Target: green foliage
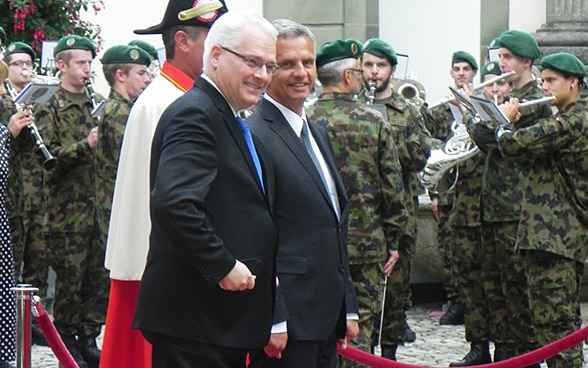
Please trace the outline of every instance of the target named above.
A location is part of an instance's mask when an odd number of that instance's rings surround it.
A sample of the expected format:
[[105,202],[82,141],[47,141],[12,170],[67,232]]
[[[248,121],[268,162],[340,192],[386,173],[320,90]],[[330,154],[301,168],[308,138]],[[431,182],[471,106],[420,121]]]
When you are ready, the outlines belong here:
[[7,42],[20,41],[27,43],[40,55],[43,40],[57,40],[66,34],[76,34],[87,37],[96,43],[98,50],[102,43],[100,35],[101,27],[80,19],[80,14],[90,9],[97,13],[104,7],[103,0],[0,0],[0,24],[7,34]]

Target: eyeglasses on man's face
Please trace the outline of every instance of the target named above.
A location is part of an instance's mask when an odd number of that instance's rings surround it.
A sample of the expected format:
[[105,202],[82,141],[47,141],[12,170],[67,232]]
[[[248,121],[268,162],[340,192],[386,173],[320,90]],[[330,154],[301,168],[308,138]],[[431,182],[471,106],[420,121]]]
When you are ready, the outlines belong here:
[[221,46],[222,49],[236,56],[242,60],[248,67],[254,70],[261,69],[265,66],[267,73],[271,75],[275,75],[279,68],[277,64],[272,62],[273,63],[264,63],[258,59],[254,57],[246,56],[240,54],[228,48]]
[[33,64],[31,61],[14,61],[7,64],[10,66],[14,66],[20,68],[21,68],[24,66],[29,67],[27,68],[32,68]]

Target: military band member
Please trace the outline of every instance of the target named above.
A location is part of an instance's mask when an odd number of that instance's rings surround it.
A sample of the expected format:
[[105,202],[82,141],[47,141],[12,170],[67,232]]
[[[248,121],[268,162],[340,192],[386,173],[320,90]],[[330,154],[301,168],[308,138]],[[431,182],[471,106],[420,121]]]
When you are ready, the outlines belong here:
[[397,56],[393,48],[383,40],[375,38],[367,40],[363,46],[360,59],[366,94],[359,96],[364,103],[369,100],[370,82],[375,83],[374,103],[386,105],[387,118],[393,129],[393,135],[403,173],[404,195],[405,203],[409,212],[409,220],[407,224],[406,236],[401,237],[399,245],[399,258],[388,281],[386,292],[385,314],[382,341],[382,356],[395,360],[397,347],[405,342],[405,333],[409,327],[406,318],[406,303],[405,295],[410,292],[410,277],[412,253],[416,236],[416,215],[414,199],[411,183],[411,176],[420,171],[425,165],[430,154],[431,142],[431,136],[425,126],[423,117],[416,106],[411,105],[405,98],[393,91],[390,85],[390,80],[394,73],[398,62]]
[[[398,245],[404,233],[408,217],[403,195],[402,169],[399,162],[392,134],[392,128],[380,113],[353,98],[362,88],[362,70],[357,61],[362,48],[359,41],[350,39],[326,42],[317,53],[317,75],[323,89],[317,100],[306,109],[308,118],[326,127],[333,146],[334,155],[344,185],[348,193],[350,210],[348,246],[350,270],[358,300],[360,333],[351,344],[366,352],[371,352],[372,342],[377,336],[382,305],[382,289],[386,275],[390,274],[398,257]],[[347,367],[358,366],[355,362],[347,361]]]

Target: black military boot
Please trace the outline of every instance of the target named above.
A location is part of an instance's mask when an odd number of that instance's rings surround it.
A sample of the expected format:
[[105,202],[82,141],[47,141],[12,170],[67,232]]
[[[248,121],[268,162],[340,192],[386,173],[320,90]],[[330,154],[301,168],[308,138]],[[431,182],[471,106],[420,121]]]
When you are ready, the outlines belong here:
[[498,362],[506,360],[510,358],[510,355],[507,350],[505,345],[503,344],[495,344],[493,362]]
[[396,361],[396,353],[398,345],[394,344],[395,345],[387,346],[382,346],[382,357],[391,360]]
[[41,346],[49,346],[49,345],[45,338],[41,328],[38,324],[35,319],[33,319],[31,325],[31,337],[32,343]]
[[465,355],[463,359],[457,362],[450,363],[449,367],[464,367],[484,364],[492,362],[489,350],[489,345],[487,341],[483,342],[471,343],[471,347],[469,352]]
[[76,338],[74,335],[63,335],[61,337],[63,342],[77,364],[78,364],[79,368],[89,368],[86,362],[82,356],[80,352]]
[[459,297],[455,297],[450,301],[450,305],[448,309],[444,315],[440,319],[440,325],[459,325],[464,324],[464,307]]
[[101,352],[98,348],[94,337],[78,337],[78,344],[80,352],[85,361],[93,365],[97,365],[99,363],[100,359]]
[[404,342],[412,343],[411,342],[416,342],[416,333],[407,325],[405,330],[404,333],[404,338],[403,336]]

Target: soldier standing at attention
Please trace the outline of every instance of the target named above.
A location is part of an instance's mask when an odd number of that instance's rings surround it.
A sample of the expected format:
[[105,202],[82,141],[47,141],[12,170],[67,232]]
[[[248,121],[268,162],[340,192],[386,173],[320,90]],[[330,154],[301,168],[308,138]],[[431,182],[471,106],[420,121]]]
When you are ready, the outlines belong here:
[[[408,217],[403,195],[402,169],[399,162],[390,126],[379,113],[352,98],[362,88],[362,79],[358,61],[361,48],[359,41],[348,39],[325,43],[318,52],[316,61],[318,78],[324,90],[316,102],[306,109],[308,118],[326,127],[333,146],[335,160],[348,195],[350,210],[348,248],[350,270],[358,300],[360,333],[351,344],[369,353],[379,325],[382,292],[385,276],[390,274],[398,257],[398,245],[404,233]],[[358,366],[355,362],[347,361],[347,367]]]
[[76,35],[69,35],[61,38],[54,48],[54,57],[62,77],[59,89],[48,102],[35,106],[35,115],[41,135],[57,160],[56,166],[51,170],[44,170],[43,185],[46,197],[47,213],[45,236],[50,263],[57,275],[54,311],[54,323],[65,344],[80,368],[87,367],[87,363],[99,363],[100,353],[95,340],[104,324],[108,298],[108,274],[103,265],[105,246],[98,229],[96,206],[96,187],[94,158],[98,135],[97,121],[90,115],[93,108],[92,97],[85,86],[91,75],[91,63],[96,54],[95,46],[89,39]]
[[[503,314],[492,313],[493,323],[497,328],[496,343],[499,355],[495,353],[494,360],[499,361],[531,351],[538,347],[538,342],[534,332],[529,306],[526,267],[526,259],[517,247],[517,230],[520,221],[524,186],[529,176],[529,169],[533,163],[533,157],[523,157],[511,160],[496,148],[496,141],[482,124],[473,124],[471,119],[469,125],[470,134],[478,146],[487,153],[482,184],[482,244],[487,255],[494,255],[496,262],[482,262],[485,285],[492,285],[486,289],[489,311],[506,310]],[[531,100],[544,97],[531,71],[533,60],[540,57],[540,50],[533,36],[522,31],[510,30],[502,33],[498,40],[499,48],[499,62],[502,73],[517,72],[506,80],[514,85],[507,99]],[[536,123],[539,119],[549,117],[551,113],[549,106],[538,104],[521,109],[522,115],[515,129],[524,128]],[[497,268],[502,285],[501,289],[494,286]]]
[[[579,295],[579,290],[587,255],[588,233],[587,200],[588,176],[588,118],[586,101],[580,98],[579,87],[584,84],[585,66],[576,56],[563,52],[545,56],[541,61],[542,89],[546,96],[554,96],[557,113],[553,116],[536,121],[525,127],[517,128],[522,113],[517,99],[513,99],[505,111],[511,122],[511,126],[499,127],[496,132],[496,145],[504,156],[519,163],[518,157],[533,158],[532,164],[528,172],[528,182],[522,186],[523,195],[521,217],[517,232],[517,246],[526,261],[528,294],[534,330],[539,344],[543,346],[567,336],[580,328],[581,321]],[[548,368],[583,367],[582,343],[546,360]]]
[[[382,355],[389,359],[396,360],[396,352],[398,345],[404,343],[406,333],[409,328],[406,317],[406,293],[410,293],[410,278],[412,254],[416,235],[416,217],[414,197],[411,185],[411,176],[423,169],[430,154],[431,142],[431,136],[425,126],[423,117],[416,106],[411,105],[405,98],[392,90],[389,82],[395,71],[398,60],[395,52],[391,46],[381,39],[374,38],[367,41],[363,46],[360,58],[364,84],[368,94],[370,83],[375,83],[374,103],[386,105],[387,118],[393,129],[393,136],[402,170],[404,190],[404,201],[409,214],[409,219],[406,230],[406,235],[401,238],[398,246],[399,258],[388,281],[386,291],[385,313],[382,340]],[[368,101],[368,95],[360,95],[362,102]]]

